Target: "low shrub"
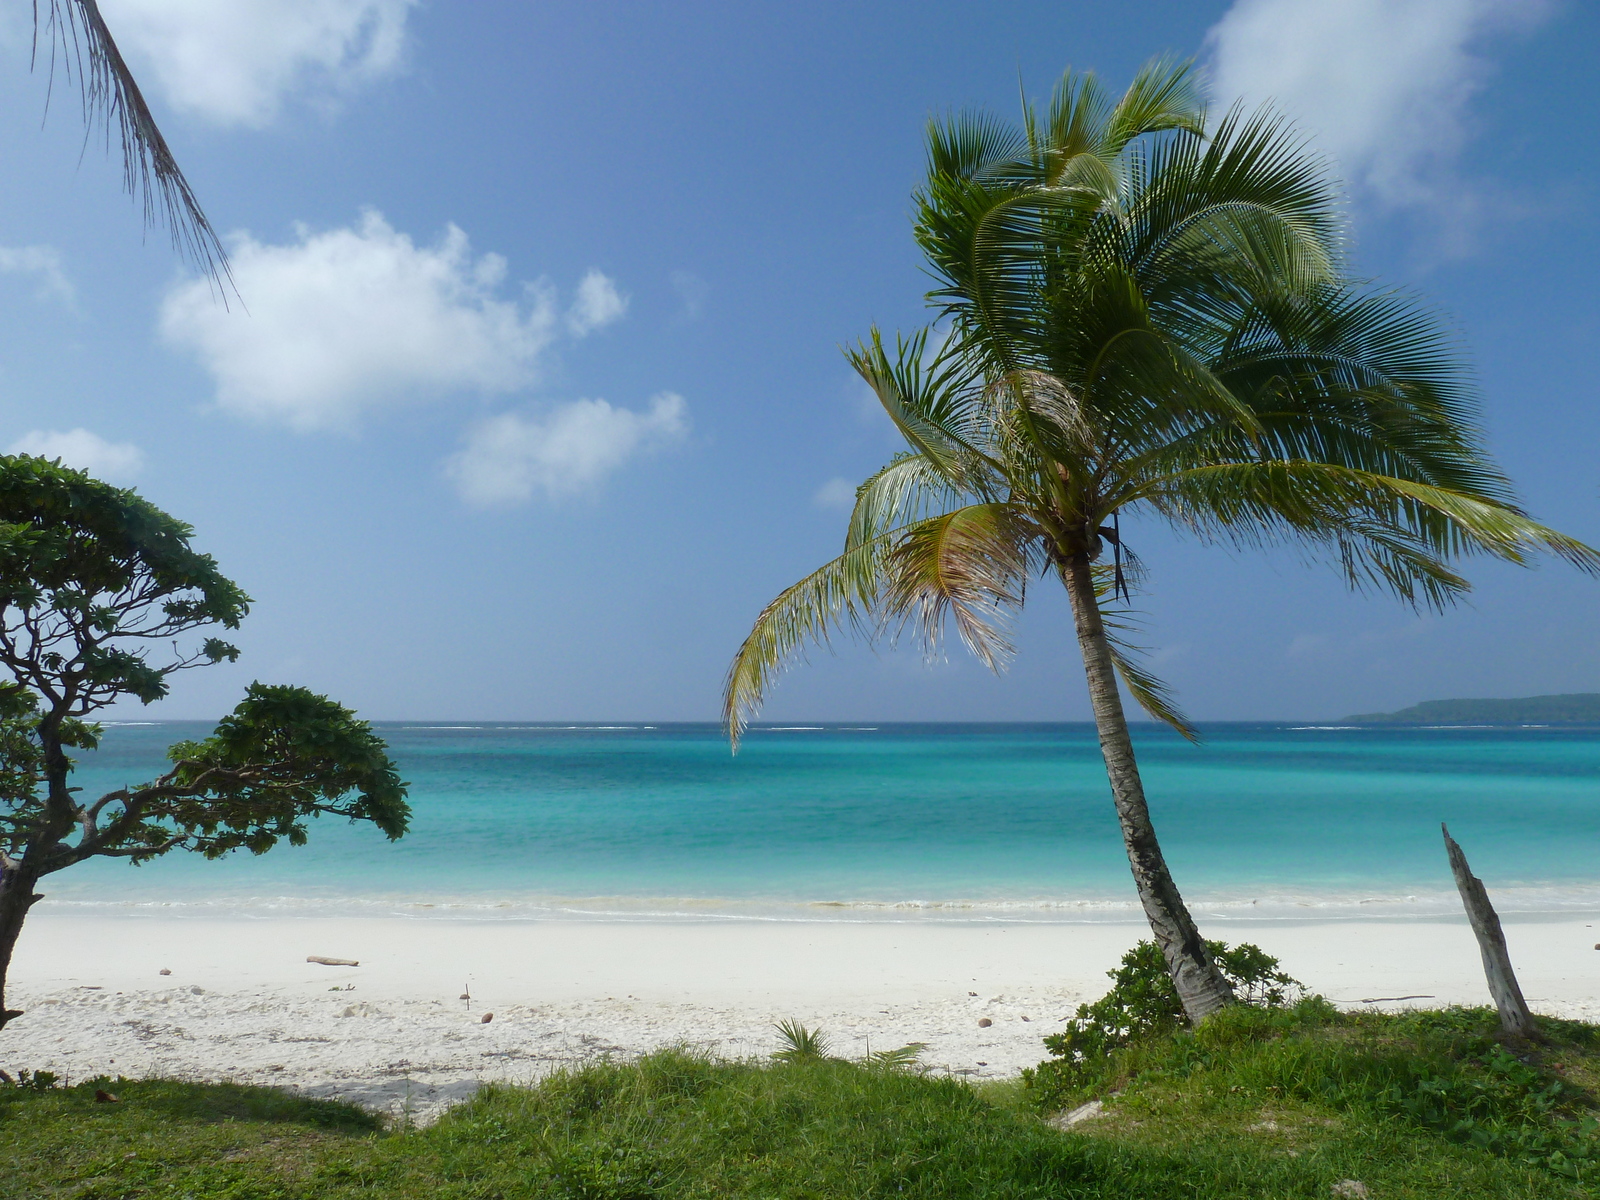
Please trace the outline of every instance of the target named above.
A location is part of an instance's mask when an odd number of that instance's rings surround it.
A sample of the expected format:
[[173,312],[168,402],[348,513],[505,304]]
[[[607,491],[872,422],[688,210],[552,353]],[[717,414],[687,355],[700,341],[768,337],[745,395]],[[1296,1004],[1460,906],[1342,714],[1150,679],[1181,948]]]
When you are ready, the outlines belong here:
[[[1115,1051],[1174,1033],[1186,1025],[1182,1005],[1158,945],[1143,940],[1122,957],[1120,966],[1107,974],[1114,981],[1111,990],[1094,1003],[1081,1005],[1064,1030],[1044,1038],[1053,1059],[1024,1072],[1024,1080],[1043,1108],[1057,1107],[1101,1078]],[[1230,947],[1219,941],[1208,941],[1208,949],[1244,1005],[1259,1008],[1281,1008],[1303,997],[1304,986],[1279,969],[1279,961],[1251,943]]]
[[31,1072],[27,1069],[20,1069],[17,1076],[13,1078],[6,1073],[0,1083],[16,1088],[37,1091],[47,1091],[57,1086],[59,1082],[59,1076],[48,1071]]
[[1055,1057],[1024,1075],[1028,1093],[1036,1107],[1054,1110],[1093,1094],[1119,1093],[1119,1103],[1136,1107],[1151,1097],[1212,1097],[1210,1103],[1250,1110],[1289,1101],[1345,1112],[1365,1124],[1400,1123],[1415,1130],[1588,1184],[1600,1180],[1600,1128],[1594,1097],[1562,1076],[1555,1059],[1568,1052],[1581,1056],[1600,1044],[1595,1026],[1542,1018],[1543,1046],[1506,1044],[1493,1009],[1460,1007],[1395,1014],[1372,1012],[1342,1013],[1319,996],[1291,998],[1297,986],[1282,976],[1277,963],[1250,946],[1248,957],[1234,956],[1260,978],[1254,1003],[1229,1006],[1187,1030],[1174,1003],[1158,985],[1159,955],[1141,945],[1124,958],[1111,994],[1081,1008],[1068,1031],[1044,1039]]

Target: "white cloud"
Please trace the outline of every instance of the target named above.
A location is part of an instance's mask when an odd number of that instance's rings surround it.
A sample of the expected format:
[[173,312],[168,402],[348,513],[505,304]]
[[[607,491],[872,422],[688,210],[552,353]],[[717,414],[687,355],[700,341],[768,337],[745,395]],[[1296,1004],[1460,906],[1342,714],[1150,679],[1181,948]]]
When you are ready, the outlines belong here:
[[1491,66],[1476,50],[1489,36],[1535,25],[1553,10],[1548,0],[1237,0],[1207,36],[1214,97],[1223,107],[1242,97],[1250,104],[1271,100],[1295,119],[1335,161],[1353,188],[1387,206],[1456,205],[1461,199],[1453,168],[1469,134],[1468,105],[1490,74]]
[[164,299],[159,322],[169,343],[192,351],[215,378],[217,404],[236,414],[284,423],[298,430],[353,427],[363,411],[465,390],[490,393],[514,390],[534,381],[538,356],[555,334],[554,301],[547,286],[527,286],[523,303],[498,297],[506,272],[506,261],[495,253],[473,258],[466,234],[451,224],[436,245],[419,247],[370,209],[356,227],[315,233],[299,226],[297,242],[281,246],[264,244],[244,233],[233,238],[231,251],[234,276],[245,306],[221,307],[204,279],[177,284]]
[[33,430],[14,442],[7,449],[7,454],[26,454],[53,460],[59,459],[67,466],[82,470],[93,476],[113,482],[126,482],[140,473],[144,464],[144,453],[134,444],[109,442],[90,431],[81,427],[66,431]]
[[574,336],[581,337],[620,318],[627,310],[629,298],[619,293],[613,281],[598,270],[590,270],[581,281],[567,318],[568,327]]
[[849,511],[854,508],[856,496],[856,485],[849,480],[842,477],[834,477],[822,484],[814,494],[813,503],[819,508]]
[[16,248],[0,247],[0,273],[33,275],[37,281],[37,296],[42,299],[55,299],[70,305],[74,302],[74,289],[62,269],[58,252],[53,247],[38,245]]
[[610,406],[605,400],[583,399],[558,407],[542,419],[507,413],[484,420],[468,431],[463,448],[446,461],[445,471],[467,503],[485,507],[525,502],[539,489],[553,498],[590,489],[636,454],[660,448],[682,439],[688,428],[686,404],[681,396],[665,391],[652,398],[645,413]]
[[396,70],[404,57],[406,20],[418,0],[99,0],[107,24],[141,80],[151,80],[173,106],[221,125],[263,126],[271,122],[286,97],[321,99],[337,96]]

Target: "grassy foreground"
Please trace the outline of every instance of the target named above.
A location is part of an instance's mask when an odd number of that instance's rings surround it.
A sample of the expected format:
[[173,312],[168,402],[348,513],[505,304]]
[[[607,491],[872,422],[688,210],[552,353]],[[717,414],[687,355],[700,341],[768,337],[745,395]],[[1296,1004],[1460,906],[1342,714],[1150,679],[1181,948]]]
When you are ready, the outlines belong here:
[[[1401,1016],[1343,1015],[1309,1004],[1275,1013],[1241,1009],[1188,1032],[1128,1048],[1077,1081],[1084,1094],[1110,1099],[1102,1117],[1059,1132],[1037,1114],[1040,1090],[1017,1083],[984,1087],[883,1064],[865,1065],[803,1054],[790,1063],[719,1062],[679,1051],[575,1070],[531,1088],[490,1087],[428,1129],[384,1129],[376,1118],[350,1106],[302,1100],[270,1089],[153,1081],[96,1081],[69,1088],[0,1087],[0,1192],[9,1197],[109,1200],[137,1197],[255,1200],[374,1198],[641,1200],[658,1197],[795,1198],[923,1197],[1223,1200],[1227,1198],[1543,1198],[1600,1196],[1592,1090],[1600,1081],[1600,1028],[1547,1021],[1548,1046],[1506,1048],[1494,1039],[1492,1013],[1465,1009]],[[96,1101],[96,1089],[115,1092],[118,1102]]]

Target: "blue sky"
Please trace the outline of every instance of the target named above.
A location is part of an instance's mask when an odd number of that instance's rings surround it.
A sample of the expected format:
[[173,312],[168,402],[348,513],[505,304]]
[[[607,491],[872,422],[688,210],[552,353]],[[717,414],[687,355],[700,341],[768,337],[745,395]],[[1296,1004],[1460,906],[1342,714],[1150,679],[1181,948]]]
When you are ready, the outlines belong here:
[[[835,552],[844,530],[839,497],[896,448],[837,349],[869,329],[920,326],[925,288],[907,218],[928,115],[966,106],[1016,113],[1018,85],[1043,96],[1066,65],[1097,69],[1115,88],[1153,54],[1198,55],[1220,100],[1274,98],[1293,113],[1348,179],[1356,269],[1418,289],[1459,329],[1477,368],[1490,442],[1536,516],[1600,544],[1600,414],[1591,362],[1600,331],[1595,230],[1600,10],[1531,0],[1240,0],[1236,3],[862,3],[649,5],[369,0],[100,0],[187,174],[232,250],[243,303],[223,310],[120,193],[117,163],[84,140],[73,91],[29,70],[25,5],[0,20],[0,155],[0,449],[47,451],[128,483],[197,528],[197,539],[256,599],[239,664],[185,676],[156,716],[213,717],[253,678],[306,683],[381,719],[710,719],[728,659],[766,599]],[[1473,602],[1441,618],[1355,595],[1293,554],[1237,555],[1134,529],[1152,573],[1145,641],[1194,716],[1206,719],[1326,718],[1434,697],[1600,690],[1596,584],[1554,564],[1530,572],[1479,563]],[[1020,661],[996,680],[953,645],[947,662],[843,643],[787,676],[766,712],[771,719],[1086,719],[1088,708],[1061,598],[1040,587],[1019,627]]]

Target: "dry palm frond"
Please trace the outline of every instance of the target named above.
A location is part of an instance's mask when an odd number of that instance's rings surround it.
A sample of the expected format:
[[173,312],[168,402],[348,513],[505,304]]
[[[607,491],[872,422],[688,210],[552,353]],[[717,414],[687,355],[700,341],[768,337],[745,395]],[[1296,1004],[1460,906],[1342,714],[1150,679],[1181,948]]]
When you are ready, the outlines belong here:
[[1096,435],[1077,398],[1063,380],[1045,371],[1030,369],[1018,369],[997,378],[984,389],[985,416],[992,428],[1003,429],[1020,420],[1030,421],[1037,431],[1038,440],[1053,448],[1064,448],[1071,456],[1088,455],[1095,449]]
[[946,615],[952,616],[963,642],[988,668],[998,671],[1009,661],[1013,650],[1006,629],[1010,616],[1023,604],[1026,581],[1038,562],[1037,529],[1008,504],[972,504],[911,526],[891,551],[887,565],[888,584],[880,609],[885,625],[909,624],[931,658],[937,652]]
[[40,0],[34,0],[36,62],[41,27],[48,40],[52,82],[58,60],[68,78],[76,78],[81,89],[85,123],[91,132],[98,124],[104,131],[109,149],[114,127],[122,152],[124,186],[130,195],[142,203],[145,225],[165,224],[177,251],[225,291],[233,287],[227,254],[172,153],[94,0],[46,0],[46,13],[40,14]]

